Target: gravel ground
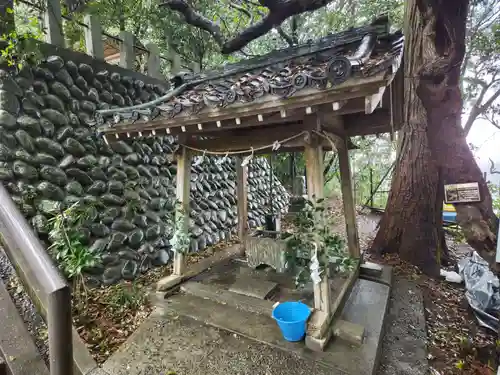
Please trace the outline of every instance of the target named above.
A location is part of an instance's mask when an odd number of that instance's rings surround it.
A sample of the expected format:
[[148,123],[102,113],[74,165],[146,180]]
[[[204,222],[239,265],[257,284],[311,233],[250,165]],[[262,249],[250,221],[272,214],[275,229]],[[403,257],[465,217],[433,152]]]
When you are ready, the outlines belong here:
[[1,247],[0,249],[0,277],[6,286],[10,294],[12,299],[15,304],[29,331],[35,340],[35,343],[44,361],[48,364],[48,333],[46,324],[37,312],[35,307],[26,293],[10,261]]
[[423,375],[428,374],[428,370],[426,343],[427,337],[422,294],[416,283],[399,276],[395,276],[393,280],[393,285],[388,314],[386,320],[385,333],[381,353],[380,364],[377,375]]

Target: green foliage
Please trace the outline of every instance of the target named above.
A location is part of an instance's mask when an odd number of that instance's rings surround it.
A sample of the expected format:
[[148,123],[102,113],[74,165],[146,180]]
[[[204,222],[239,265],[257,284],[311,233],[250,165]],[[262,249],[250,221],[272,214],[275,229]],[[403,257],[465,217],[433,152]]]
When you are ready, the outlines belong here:
[[185,223],[185,211],[182,206],[181,202],[176,202],[176,211],[174,223],[175,227],[172,239],[171,239],[170,243],[172,247],[173,253],[186,254],[188,251],[190,243],[190,236],[187,227]]
[[323,204],[324,199],[319,199],[314,201],[306,200],[304,208],[299,213],[294,220],[295,228],[285,239],[287,244],[286,257],[287,265],[296,275],[296,282],[297,286],[302,286],[306,283],[311,280],[311,265],[315,253],[317,256],[320,276],[326,272],[326,267],[333,264],[335,271],[340,272],[344,272],[351,269],[355,265],[355,260],[349,257],[346,250],[346,245],[344,239],[337,234],[332,232],[332,222]]
[[70,279],[77,281],[83,281],[83,273],[86,269],[94,267],[100,264],[101,259],[99,254],[90,252],[88,248],[85,244],[85,240],[82,234],[82,229],[94,216],[97,208],[91,205],[84,206],[83,203],[77,202],[65,210],[53,212],[54,216],[48,221],[49,238],[52,243],[48,250],[57,261],[62,272]]
[[493,205],[493,209],[497,216],[500,215],[500,185],[489,183],[488,185],[492,199]]
[[125,310],[136,310],[142,307],[146,302],[146,295],[144,291],[143,286],[138,284],[137,282],[127,282],[118,284],[109,287],[109,293],[106,298],[106,303]]
[[[15,29],[9,31],[0,36],[0,65],[5,65],[20,70],[25,64],[33,64],[41,60],[41,54],[39,50],[37,41],[42,39],[43,34],[40,29],[38,20],[35,16],[24,19],[27,27],[24,31]],[[7,14],[14,14],[14,10],[10,8],[6,9]]]
[[500,3],[496,0],[483,0],[471,3],[467,24],[466,45],[466,52],[462,68],[462,90],[466,111],[476,106],[476,110],[470,112],[466,123],[471,126],[478,119],[486,120],[498,127],[500,123],[500,105],[493,99],[500,91],[500,34],[499,29],[500,21]]

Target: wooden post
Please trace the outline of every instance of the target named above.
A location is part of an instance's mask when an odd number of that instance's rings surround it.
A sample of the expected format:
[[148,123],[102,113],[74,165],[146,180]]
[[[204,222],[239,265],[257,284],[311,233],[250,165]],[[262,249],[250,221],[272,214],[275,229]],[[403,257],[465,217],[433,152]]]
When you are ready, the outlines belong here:
[[356,220],[355,205],[353,197],[352,184],[352,179],[348,151],[347,139],[344,139],[342,147],[338,147],[339,168],[341,179],[341,187],[343,199],[343,205],[346,224],[347,239],[350,255],[355,258],[360,258],[360,251],[358,233]]
[[[191,159],[192,155],[187,149],[183,147],[178,156],[177,163],[177,176],[176,197],[182,206],[185,221],[184,224],[187,231],[189,222],[189,207],[190,187]],[[184,274],[185,270],[185,254],[175,253],[174,257],[173,274],[179,276]]]
[[247,186],[248,166],[241,166],[242,161],[242,157],[236,157],[235,164],[236,162],[236,178],[237,200],[238,226],[238,236],[242,244],[242,254],[245,250],[244,245],[247,232],[248,213],[247,192]]
[[63,21],[62,17],[60,1],[58,0],[46,0],[46,9],[44,13],[44,25],[46,29],[46,41],[47,43],[61,47],[64,47],[65,43],[63,32]]
[[120,66],[124,68],[133,70],[135,61],[134,36],[132,33],[123,30],[120,34],[120,38],[122,41],[120,44]]
[[[318,146],[316,142],[315,144],[306,144],[305,147],[306,174],[307,178],[307,190],[309,200],[324,198],[323,160],[323,153],[322,146]],[[320,310],[325,313],[327,317],[330,315],[331,309],[331,302],[328,273],[326,269],[321,276],[321,282],[314,285],[314,307],[318,310]]]
[[102,39],[102,31],[99,16],[96,14],[86,14],[84,17],[84,23],[88,26],[84,30],[86,49],[87,54],[91,56],[96,59],[104,60],[104,51]]
[[152,43],[148,43],[145,48],[149,51],[147,65],[147,71],[148,75],[154,78],[159,79],[165,79],[161,73],[161,68],[160,53],[159,48],[156,44]]

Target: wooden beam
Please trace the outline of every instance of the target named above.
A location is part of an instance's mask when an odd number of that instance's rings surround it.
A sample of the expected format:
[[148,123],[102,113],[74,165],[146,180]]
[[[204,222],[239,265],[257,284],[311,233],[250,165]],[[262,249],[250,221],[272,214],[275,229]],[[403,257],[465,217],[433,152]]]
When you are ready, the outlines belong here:
[[380,104],[384,94],[386,87],[387,86],[382,86],[384,87],[380,87],[378,92],[374,94],[366,96],[365,99],[365,112],[366,114],[370,114],[374,112],[377,107]]
[[235,157],[236,169],[236,179],[237,201],[238,227],[238,236],[242,244],[242,254],[245,251],[244,246],[245,240],[247,233],[248,212],[247,191],[247,186],[248,166],[241,166],[242,161],[242,157]]
[[[234,104],[228,107],[206,108],[196,114],[181,114],[174,118],[170,119],[162,118],[148,123],[146,127],[158,129],[191,125],[237,118],[253,116],[259,117],[268,113],[279,112],[283,109],[287,111],[293,109],[310,107],[326,103],[332,103],[365,96],[377,93],[380,86],[386,83],[385,74],[380,74],[372,77],[360,79],[351,79],[342,84],[327,90],[309,89],[302,90],[295,96],[284,99],[280,99],[272,95],[266,95],[259,99],[249,103],[240,103]],[[117,124],[108,132],[118,132],[131,131],[131,124]],[[137,123],[132,128],[137,128]]]
[[356,217],[355,205],[352,188],[352,180],[349,157],[348,154],[347,139],[344,139],[345,146],[338,149],[339,168],[341,179],[341,188],[342,192],[344,213],[346,225],[347,240],[350,256],[356,258],[360,258],[360,251]]
[[[239,151],[266,146],[278,141],[298,135],[302,132],[312,130],[311,125],[307,124],[298,123],[296,124],[283,125],[272,127],[266,127],[250,129],[246,128],[238,130],[232,130],[229,134],[225,133],[218,133],[220,136],[216,133],[210,133],[216,137],[213,139],[200,140],[191,138],[186,141],[186,145],[202,150],[224,152]],[[281,145],[283,148],[288,147],[303,147],[306,134]],[[325,146],[330,148],[329,143],[324,142]],[[267,149],[262,152],[267,153],[271,150]],[[281,151],[281,148],[276,151]]]
[[391,131],[391,123],[390,112],[385,109],[378,109],[369,115],[361,113],[352,114],[343,116],[346,137],[347,136],[351,137],[356,136],[384,133]]
[[[177,155],[177,174],[176,197],[180,203],[184,212],[184,223],[186,230],[188,230],[189,222],[189,208],[190,186],[191,162],[191,152],[187,149],[183,147]],[[186,263],[185,258],[185,254],[175,253],[174,255],[173,274],[177,276],[182,276],[185,271]]]
[[[321,145],[311,143],[313,144],[306,144],[305,149],[306,172],[307,180],[307,192],[309,200],[315,200],[323,198],[324,194],[323,163],[323,150]],[[321,276],[321,280],[318,284],[314,284],[314,307],[329,316],[331,312],[331,300],[328,276],[328,272],[324,271]],[[319,125],[317,129],[321,129]]]

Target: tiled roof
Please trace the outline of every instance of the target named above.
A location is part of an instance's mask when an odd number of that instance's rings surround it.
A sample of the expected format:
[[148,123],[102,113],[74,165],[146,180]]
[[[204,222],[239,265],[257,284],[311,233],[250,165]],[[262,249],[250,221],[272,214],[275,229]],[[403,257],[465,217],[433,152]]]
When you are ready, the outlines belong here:
[[291,97],[301,90],[307,88],[328,89],[356,77],[369,77],[383,72],[394,73],[399,67],[402,56],[404,39],[401,31],[391,33],[388,17],[381,17],[365,27],[354,28],[294,47],[272,52],[263,56],[226,65],[221,69],[200,74],[182,73],[172,78],[173,87],[178,87],[187,84],[182,92],[163,101],[158,97],[152,104],[119,109],[116,113],[108,112],[98,118],[98,122],[112,124],[128,122],[145,121],[162,118],[170,119],[200,113],[204,108],[227,107],[239,102],[251,102],[266,95],[271,95],[281,98]]

